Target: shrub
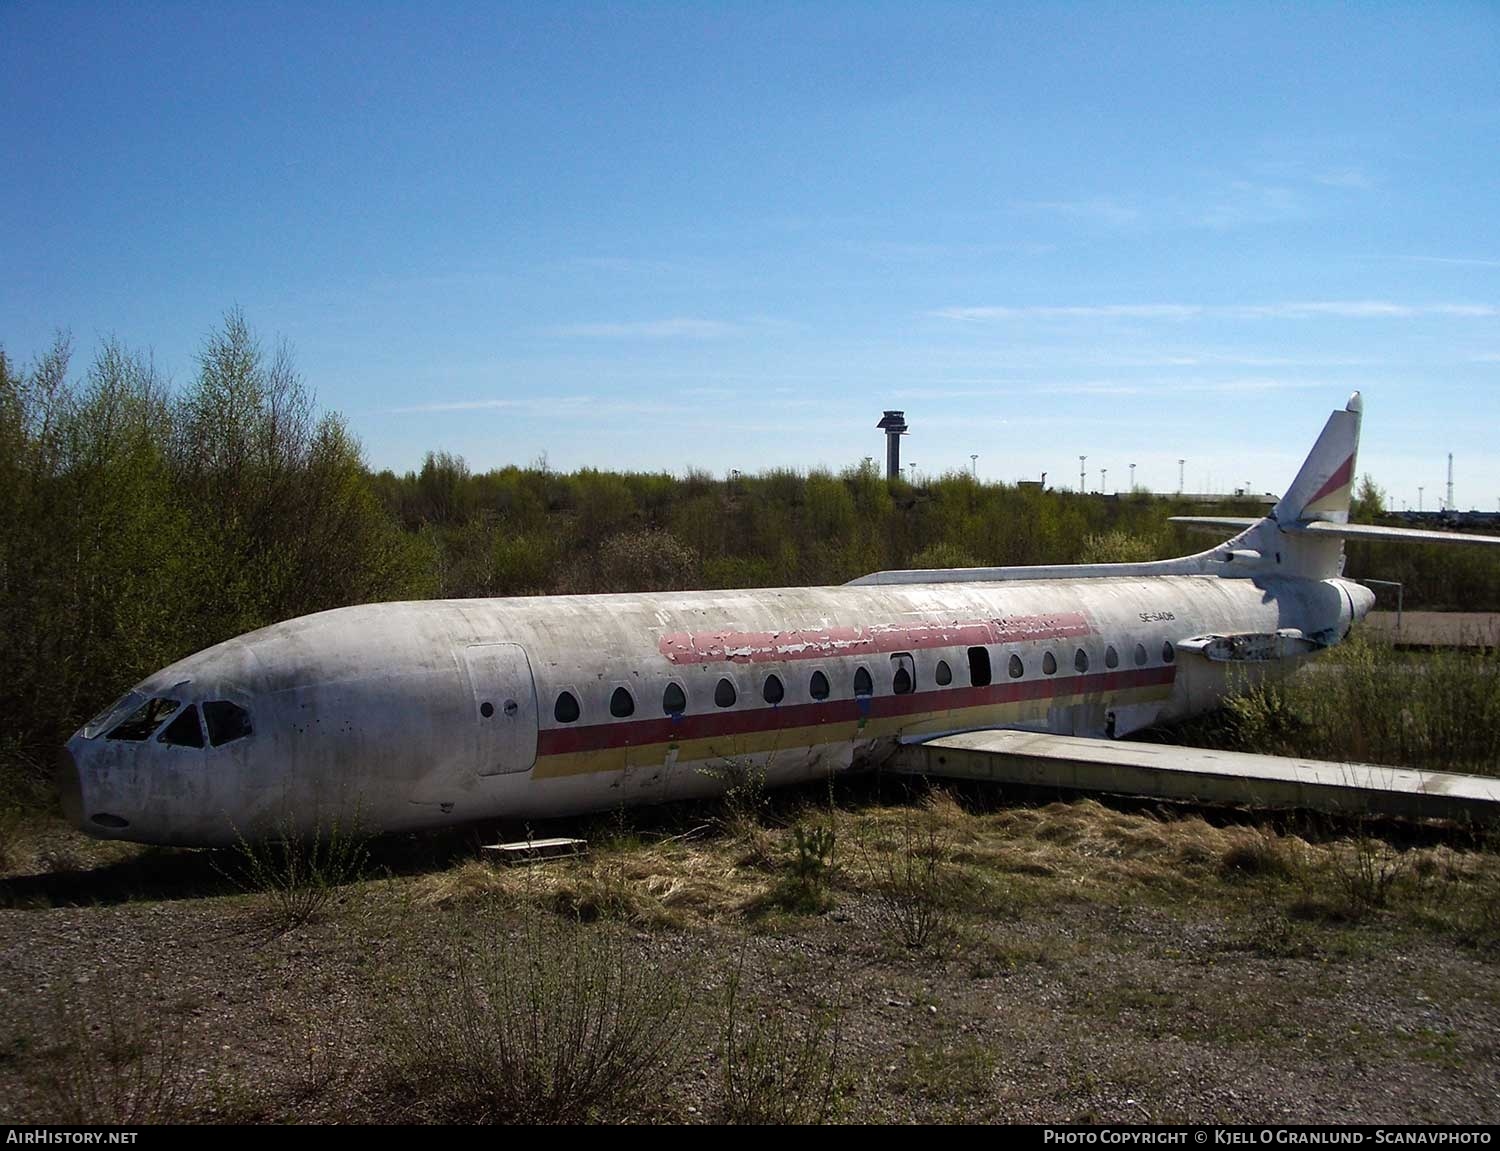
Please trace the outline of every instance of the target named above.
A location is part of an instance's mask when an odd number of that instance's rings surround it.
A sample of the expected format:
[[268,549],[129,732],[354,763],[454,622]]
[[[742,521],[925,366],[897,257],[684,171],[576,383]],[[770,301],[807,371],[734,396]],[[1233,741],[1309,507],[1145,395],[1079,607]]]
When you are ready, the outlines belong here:
[[920,822],[909,813],[902,823],[900,839],[887,847],[877,848],[872,863],[876,878],[880,924],[909,950],[918,951],[933,946],[941,946],[953,938],[957,925],[952,903],[958,879],[951,844],[945,832],[931,814]]
[[507,938],[487,928],[471,944],[455,939],[439,953],[440,967],[427,966],[414,980],[415,988],[399,1001],[388,1041],[386,1070],[394,1085],[412,1095],[414,1107],[431,1118],[451,1122],[572,1123],[623,1117],[670,1075],[680,1054],[686,1002],[680,982],[630,952],[616,933],[529,912],[519,931]]
[[140,985],[122,995],[108,967],[102,965],[87,986],[87,1008],[82,987],[59,993],[53,1002],[52,1034],[58,1038],[54,1046],[39,1051],[43,1062],[39,1096],[46,1122],[74,1125],[137,1125],[179,1122],[185,1117],[189,1080],[182,1061],[182,1030],[175,1017],[156,1008]]
[[739,1124],[820,1124],[834,1117],[838,1101],[841,1015],[837,1009],[821,1010],[794,1024],[781,1011],[762,1016],[748,1012],[741,995],[745,961],[744,953],[727,983],[722,1013],[720,1052],[721,1082],[721,1116],[724,1122]]
[[241,836],[234,850],[234,861],[220,872],[243,889],[262,894],[286,929],[304,925],[321,914],[340,887],[363,879],[369,867],[369,837],[334,820],[306,835],[292,829],[288,819],[275,835],[251,841]]

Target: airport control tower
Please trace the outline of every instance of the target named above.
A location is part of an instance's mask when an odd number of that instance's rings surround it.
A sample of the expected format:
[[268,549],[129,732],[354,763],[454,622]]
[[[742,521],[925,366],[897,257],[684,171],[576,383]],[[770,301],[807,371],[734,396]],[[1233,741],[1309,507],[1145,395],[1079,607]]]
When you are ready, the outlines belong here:
[[908,430],[903,411],[886,410],[876,427],[885,430],[887,439],[887,479],[893,480],[900,475],[900,436],[906,434]]

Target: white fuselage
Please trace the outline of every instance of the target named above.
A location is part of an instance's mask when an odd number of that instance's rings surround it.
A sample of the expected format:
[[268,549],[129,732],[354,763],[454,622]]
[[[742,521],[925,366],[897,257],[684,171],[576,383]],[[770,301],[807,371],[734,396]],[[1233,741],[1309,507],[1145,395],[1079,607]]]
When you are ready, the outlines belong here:
[[[59,772],[66,809],[90,834],[171,844],[212,845],[264,834],[304,834],[335,823],[385,832],[492,818],[534,818],[713,794],[739,771],[754,771],[772,785],[814,778],[884,757],[902,740],[990,727],[1019,727],[1065,734],[1115,736],[1212,707],[1226,690],[1297,662],[1217,663],[1174,646],[1202,634],[1269,634],[1288,629],[1338,638],[1371,606],[1368,590],[1343,580],[1235,579],[1196,575],[365,604],[295,619],[220,644],[154,674],[70,740]],[[161,701],[134,730],[120,720]]]

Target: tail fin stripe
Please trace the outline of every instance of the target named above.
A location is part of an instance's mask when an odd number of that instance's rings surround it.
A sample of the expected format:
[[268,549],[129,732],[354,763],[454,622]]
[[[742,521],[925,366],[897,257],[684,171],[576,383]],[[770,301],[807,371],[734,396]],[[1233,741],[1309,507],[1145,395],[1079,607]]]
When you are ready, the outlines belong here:
[[1308,505],[1315,504],[1320,500],[1347,485],[1352,481],[1355,457],[1351,454],[1344,462],[1312,497],[1306,501]]

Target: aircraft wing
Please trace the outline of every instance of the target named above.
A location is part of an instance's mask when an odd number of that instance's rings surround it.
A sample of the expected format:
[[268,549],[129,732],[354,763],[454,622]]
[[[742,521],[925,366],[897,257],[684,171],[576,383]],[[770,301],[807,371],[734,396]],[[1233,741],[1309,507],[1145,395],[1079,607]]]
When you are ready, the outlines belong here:
[[1500,819],[1500,779],[1366,764],[1350,764],[1121,740],[1093,739],[1009,729],[991,729],[948,735],[902,745],[888,771],[926,777],[991,781],[1003,785],[1145,797],[1198,804],[1316,810],[1349,815],[1378,815],[1494,822]]

